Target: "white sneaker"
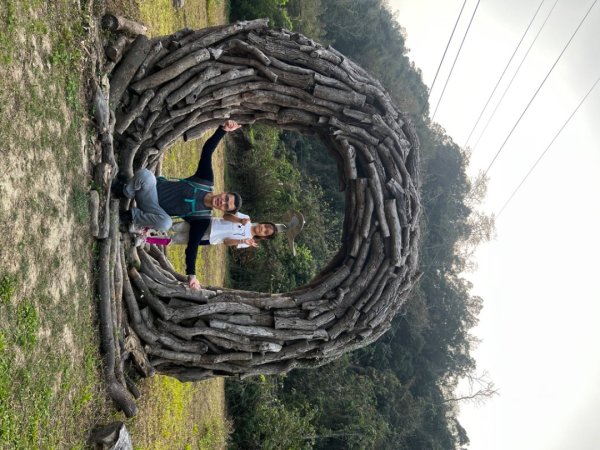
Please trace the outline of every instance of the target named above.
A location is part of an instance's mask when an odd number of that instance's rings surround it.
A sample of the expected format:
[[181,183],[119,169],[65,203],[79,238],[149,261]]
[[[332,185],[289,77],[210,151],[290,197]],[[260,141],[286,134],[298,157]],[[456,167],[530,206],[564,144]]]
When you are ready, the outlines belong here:
[[135,225],[134,221],[133,220],[129,223],[128,228],[128,232],[131,234],[144,234],[145,229],[146,228]]

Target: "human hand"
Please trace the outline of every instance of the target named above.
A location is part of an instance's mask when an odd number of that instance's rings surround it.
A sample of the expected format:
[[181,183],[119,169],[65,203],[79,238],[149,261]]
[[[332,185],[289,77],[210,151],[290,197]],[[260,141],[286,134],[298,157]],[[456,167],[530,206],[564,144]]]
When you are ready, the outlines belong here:
[[250,221],[250,219],[248,218],[243,218],[239,220],[242,225],[247,225]]
[[188,276],[188,286],[193,290],[199,290],[202,288],[201,283],[197,280],[195,276]]
[[257,248],[258,246],[258,242],[257,242],[252,238],[249,238],[241,240],[241,243],[249,246]]
[[235,121],[233,120],[229,120],[225,121],[222,127],[226,132],[229,132],[234,131],[241,127],[241,125]]

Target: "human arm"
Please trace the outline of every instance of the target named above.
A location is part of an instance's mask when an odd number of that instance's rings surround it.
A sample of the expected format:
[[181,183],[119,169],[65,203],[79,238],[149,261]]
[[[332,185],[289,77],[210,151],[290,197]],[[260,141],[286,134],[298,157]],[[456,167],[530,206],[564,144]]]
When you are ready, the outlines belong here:
[[201,155],[196,172],[194,174],[191,178],[199,178],[214,183],[214,175],[212,165],[212,156],[218,145],[224,136],[226,132],[234,131],[241,126],[232,120],[227,120],[223,125],[219,127],[211,137],[204,144]]
[[250,222],[250,218],[246,215],[238,212],[239,213],[234,214],[226,213],[224,214],[223,219],[230,222],[237,223],[244,225],[245,225]]
[[191,221],[190,224],[188,243],[185,250],[186,276],[195,275],[195,268],[199,246],[204,245],[209,245],[209,240],[203,240],[204,235],[210,223],[210,219],[201,219],[199,220]]
[[224,244],[228,246],[237,246],[238,248],[257,247],[258,247],[258,243],[252,238],[242,239],[237,239],[225,238],[223,241]]
[[195,275],[188,275],[187,278],[189,287],[194,290],[198,290],[202,288],[201,283],[197,279]]

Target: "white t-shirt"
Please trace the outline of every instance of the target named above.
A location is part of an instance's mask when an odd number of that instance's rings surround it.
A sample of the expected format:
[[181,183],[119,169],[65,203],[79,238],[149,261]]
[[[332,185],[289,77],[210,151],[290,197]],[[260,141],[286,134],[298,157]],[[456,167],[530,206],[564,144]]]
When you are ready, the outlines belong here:
[[[251,228],[252,224],[249,222],[245,225],[238,223],[231,222],[221,218],[211,218],[209,241],[211,245],[223,243],[226,238],[240,240],[252,238]],[[240,219],[249,218],[249,216],[239,212],[234,215]],[[236,248],[245,248],[250,247],[246,244],[238,244]]]

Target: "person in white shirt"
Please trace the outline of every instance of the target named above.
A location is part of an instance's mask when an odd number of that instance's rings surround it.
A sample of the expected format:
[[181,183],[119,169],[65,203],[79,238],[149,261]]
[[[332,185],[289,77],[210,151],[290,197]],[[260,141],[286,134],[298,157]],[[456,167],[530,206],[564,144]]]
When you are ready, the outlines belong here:
[[258,247],[258,241],[264,239],[272,239],[278,232],[276,225],[270,222],[251,223],[249,216],[238,212],[234,214],[226,213],[222,219],[214,217],[203,219],[199,219],[191,223],[184,221],[173,224],[172,230],[176,233],[169,238],[157,237],[144,237],[145,242],[160,245],[166,245],[175,244],[186,245],[186,271],[189,286],[194,289],[199,289],[201,286],[195,275],[195,265],[198,246],[222,244],[239,248]]
[[[210,245],[223,244],[240,248],[257,247],[260,239],[272,239],[277,233],[276,224],[269,222],[251,223],[248,215],[239,212],[235,214],[227,214],[222,218],[210,218],[210,226],[205,230],[199,245]],[[170,243],[184,245],[189,243],[190,224],[184,221],[175,223],[172,228],[176,232],[171,238]]]

